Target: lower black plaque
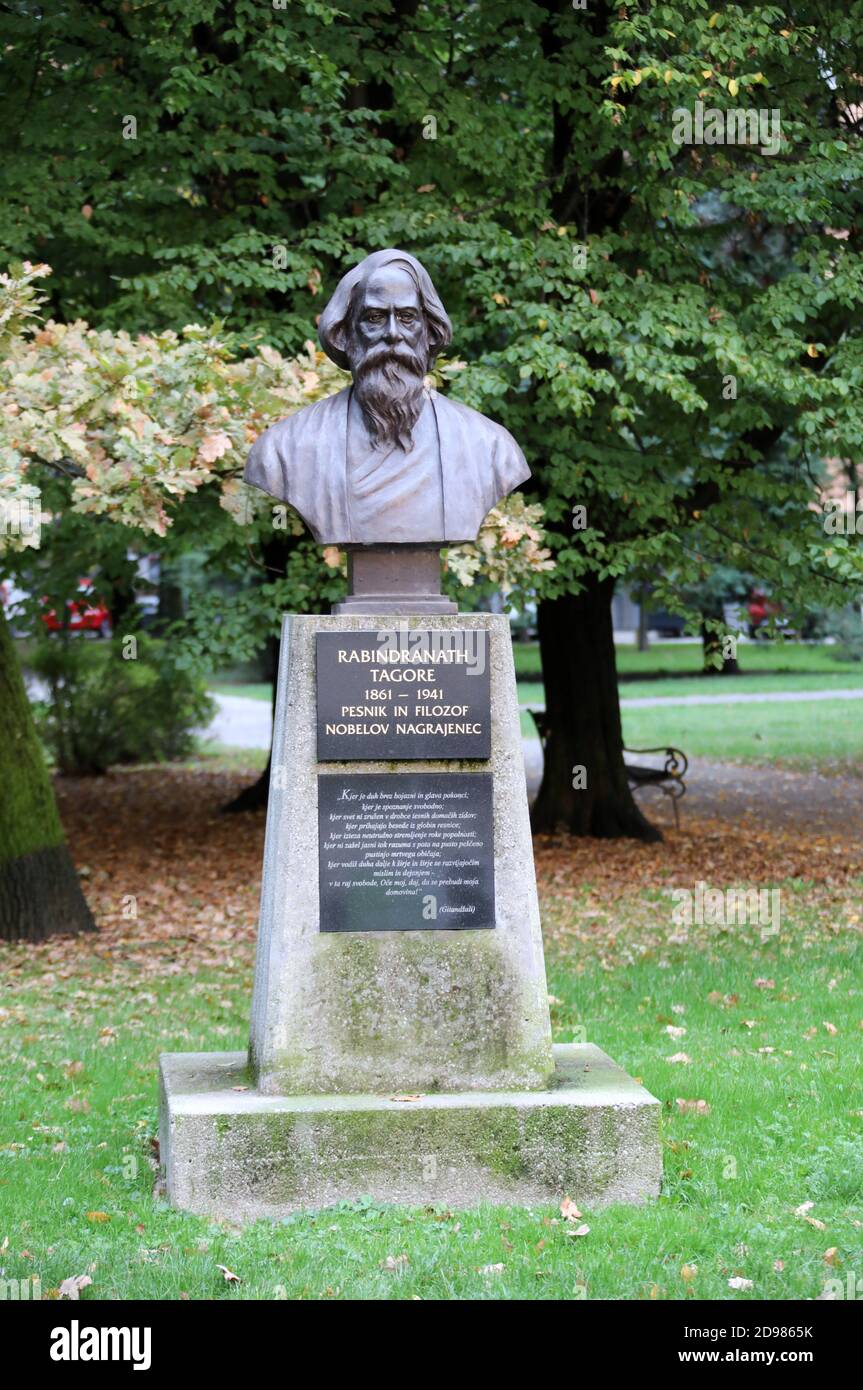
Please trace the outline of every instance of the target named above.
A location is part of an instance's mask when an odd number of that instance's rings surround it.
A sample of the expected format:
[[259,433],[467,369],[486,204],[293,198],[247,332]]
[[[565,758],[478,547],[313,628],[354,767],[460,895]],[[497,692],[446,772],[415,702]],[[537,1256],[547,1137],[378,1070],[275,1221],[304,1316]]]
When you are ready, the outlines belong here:
[[323,932],[483,929],[495,927],[492,774],[485,773],[320,774],[318,778],[320,921]]

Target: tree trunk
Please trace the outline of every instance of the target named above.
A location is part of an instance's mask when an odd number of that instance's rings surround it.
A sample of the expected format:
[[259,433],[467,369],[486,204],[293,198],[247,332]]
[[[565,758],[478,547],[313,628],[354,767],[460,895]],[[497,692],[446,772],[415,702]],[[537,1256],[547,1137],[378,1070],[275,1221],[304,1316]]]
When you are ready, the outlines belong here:
[[185,617],[183,595],[181,587],[167,567],[163,563],[160,567],[158,586],[158,606],[152,630],[156,636],[163,635],[174,622],[180,621]]
[[[714,665],[711,658],[717,654],[721,655],[723,648],[723,638],[707,626],[703,620],[701,630],[703,653],[703,675],[736,675],[741,673],[736,653],[736,643],[734,650],[735,654],[723,657],[721,666]],[[724,615],[721,603],[702,612],[702,619],[724,620]]]
[[649,596],[647,586],[642,585],[639,590],[639,607],[637,637],[637,648],[639,652],[645,652],[649,649],[648,626],[648,611],[647,607]]
[[631,837],[646,841],[662,840],[661,832],[646,820],[632,797],[625,772],[611,612],[614,582],[588,574],[581,593],[539,602],[538,626],[546,703],[547,732],[543,779],[532,817],[534,831],[551,833],[562,831],[605,838]]
[[7,941],[40,941],[53,934],[72,934],[96,928],[65,842],[53,793],[6,618],[0,606],[0,723],[3,729],[0,750],[0,939]]
[[255,811],[266,808],[268,801],[271,770],[272,752],[270,752],[266,766],[256,781],[243,789],[237,796],[221,808],[222,813],[239,813],[247,811]]

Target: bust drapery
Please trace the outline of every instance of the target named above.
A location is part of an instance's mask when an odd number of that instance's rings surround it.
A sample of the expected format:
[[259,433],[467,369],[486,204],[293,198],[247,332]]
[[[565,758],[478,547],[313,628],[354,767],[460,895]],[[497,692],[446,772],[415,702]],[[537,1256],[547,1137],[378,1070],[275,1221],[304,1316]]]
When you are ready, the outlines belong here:
[[405,543],[434,545],[474,540],[487,512],[531,474],[521,450],[507,430],[473,409],[428,389],[423,380],[439,351],[451,341],[451,324],[427,272],[410,253],[390,249],[372,254],[343,277],[320,319],[320,343],[333,361],[353,372],[353,386],[302,409],[266,430],[254,444],[245,469],[245,481],[294,506],[318,541],[325,544],[372,545]]

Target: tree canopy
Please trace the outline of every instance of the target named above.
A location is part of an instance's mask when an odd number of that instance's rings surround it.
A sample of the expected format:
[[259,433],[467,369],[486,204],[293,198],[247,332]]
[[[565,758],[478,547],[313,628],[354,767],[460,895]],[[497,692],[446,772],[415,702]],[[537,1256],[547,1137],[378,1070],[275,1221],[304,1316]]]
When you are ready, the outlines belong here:
[[[861,439],[860,6],[836,3],[728,4],[485,0],[460,6],[437,0],[296,0],[290,5],[189,3],[159,6],[58,3],[3,14],[7,72],[22,99],[8,97],[0,241],[10,254],[53,264],[51,313],[62,322],[84,316],[101,330],[159,335],[221,316],[244,343],[296,356],[344,265],[383,245],[405,245],[427,264],[456,327],[455,349],[467,365],[446,384],[453,394],[500,420],[519,438],[535,474],[525,493],[543,504],[556,564],[543,577],[545,681],[561,681],[546,760],[552,802],[539,821],[610,833],[634,821],[602,810],[603,797],[621,801],[619,720],[586,719],[577,735],[560,722],[579,696],[572,672],[553,674],[549,651],[580,618],[573,599],[607,608],[615,579],[634,572],[653,575],[657,601],[678,606],[719,560],[754,574],[789,605],[848,600],[863,576],[859,539],[825,532],[819,499],[824,459],[838,458],[855,488]],[[616,767],[617,787],[576,795],[565,787],[574,762]],[[595,637],[581,656],[607,669],[614,650]],[[58,139],[73,112],[73,137]]]

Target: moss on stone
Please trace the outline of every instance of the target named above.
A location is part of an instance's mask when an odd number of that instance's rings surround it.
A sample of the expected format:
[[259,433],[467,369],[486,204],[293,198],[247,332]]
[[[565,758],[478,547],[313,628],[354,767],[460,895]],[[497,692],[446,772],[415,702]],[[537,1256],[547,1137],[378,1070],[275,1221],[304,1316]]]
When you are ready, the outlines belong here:
[[659,1105],[590,1044],[557,1048],[555,1054],[563,1080],[546,1093],[490,1101],[466,1092],[443,1102],[419,1099],[417,1103],[317,1095],[289,1098],[232,1095],[231,1087],[242,1073],[242,1054],[228,1054],[237,1065],[228,1067],[217,1055],[210,1064],[198,1054],[162,1058],[164,1159],[169,1169],[169,1199],[177,1206],[224,1215],[278,1215],[368,1193],[378,1200],[417,1204],[440,1200],[452,1206],[469,1206],[479,1201],[559,1201],[562,1192],[574,1191],[586,1202],[643,1199],[658,1192],[660,1178]]
[[[534,1029],[524,1025],[545,1002],[532,997],[533,988],[524,986],[491,933],[453,933],[415,931],[377,937],[374,933],[323,936],[315,958],[313,991],[323,1002],[328,1027],[338,1031],[328,1040],[332,1055],[339,1060],[340,1091],[367,1090],[377,1062],[395,1060],[403,1066],[404,1088],[422,1084],[423,1090],[446,1090],[447,1058],[441,1057],[439,1076],[433,1061],[438,1030],[457,1040],[461,1063],[469,1059],[480,1089],[501,1075],[503,1087],[522,1082],[541,1086],[551,1074],[550,1049],[542,1042],[526,1048],[524,1037],[542,1035],[542,1018]],[[398,1057],[393,1059],[393,1032],[390,1016],[394,1007],[394,982],[400,982],[415,1006],[410,1024],[404,1028]],[[292,1075],[301,1083],[308,1063],[306,1052],[290,1048],[277,1057],[275,1071],[290,1089]],[[411,1079],[412,1051],[422,1079]]]

